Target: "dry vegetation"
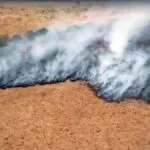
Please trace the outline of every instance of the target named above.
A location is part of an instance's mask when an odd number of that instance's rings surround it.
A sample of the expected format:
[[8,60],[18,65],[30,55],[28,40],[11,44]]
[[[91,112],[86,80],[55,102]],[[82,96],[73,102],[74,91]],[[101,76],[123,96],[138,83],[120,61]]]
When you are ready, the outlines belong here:
[[64,22],[68,23],[70,20],[70,23],[73,19],[78,20],[83,18],[83,16],[82,14],[87,11],[87,7],[85,6],[80,6],[80,7],[75,4],[68,4],[62,5],[62,3],[35,3],[37,2],[33,3],[29,2],[29,4],[25,3],[18,5],[20,4],[12,3],[0,4],[0,32],[1,34],[5,34],[22,33],[28,30],[32,30],[36,28],[40,28],[40,27],[53,25],[55,22],[56,21]]
[[[68,82],[59,84],[40,86],[25,88],[17,88],[2,90],[0,90],[0,150],[49,150],[53,149],[58,150],[119,150],[150,150],[150,106],[140,101],[128,100],[119,104],[115,103],[107,103],[96,97],[92,90],[83,82],[77,82],[73,83],[68,81]],[[33,3],[12,3],[0,4],[0,34],[7,34],[22,33],[28,30],[31,30],[46,26],[55,27],[61,27],[65,25],[81,22],[84,22],[86,18],[90,21],[99,22],[110,19],[110,13],[115,15],[115,11],[108,9],[102,5],[96,5],[92,9],[90,3],[82,4],[80,6],[75,4],[49,3]],[[92,15],[87,15],[88,10],[97,10],[93,12],[89,11]],[[103,13],[101,15],[100,7]]]

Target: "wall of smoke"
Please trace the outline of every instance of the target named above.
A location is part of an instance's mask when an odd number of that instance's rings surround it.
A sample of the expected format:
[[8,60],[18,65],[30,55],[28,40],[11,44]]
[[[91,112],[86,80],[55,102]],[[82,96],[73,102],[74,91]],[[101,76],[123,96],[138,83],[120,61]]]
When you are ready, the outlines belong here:
[[142,99],[148,102],[150,101],[150,89],[149,85],[150,81],[150,55],[149,46],[150,34],[149,21],[143,17],[141,18],[125,18],[113,22],[109,24],[97,25],[91,24],[73,25],[63,30],[49,30],[45,28],[36,31],[28,32],[24,35],[20,36],[18,35],[14,35],[8,38],[4,37],[0,37],[0,88],[17,87],[24,87],[39,84],[62,82],[66,80],[85,80],[94,88],[98,96],[110,101],[119,101],[128,98],[133,98]]

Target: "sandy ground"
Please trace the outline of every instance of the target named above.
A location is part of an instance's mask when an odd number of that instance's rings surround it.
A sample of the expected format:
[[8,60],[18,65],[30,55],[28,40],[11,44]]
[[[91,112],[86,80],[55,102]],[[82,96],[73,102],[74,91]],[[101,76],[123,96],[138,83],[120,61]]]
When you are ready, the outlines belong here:
[[[129,100],[119,103],[108,103],[97,97],[93,91],[83,82],[72,82],[68,81],[64,83],[50,85],[29,87],[27,88],[17,88],[2,90],[0,90],[0,150],[63,150],[143,150],[150,150],[150,106],[142,101]],[[0,34],[8,34],[23,33],[28,30],[37,29],[41,27],[59,28],[64,27],[70,24],[87,22],[102,23],[114,19],[122,14],[115,7],[111,5],[86,3],[79,6],[71,3],[5,3],[0,3]]]

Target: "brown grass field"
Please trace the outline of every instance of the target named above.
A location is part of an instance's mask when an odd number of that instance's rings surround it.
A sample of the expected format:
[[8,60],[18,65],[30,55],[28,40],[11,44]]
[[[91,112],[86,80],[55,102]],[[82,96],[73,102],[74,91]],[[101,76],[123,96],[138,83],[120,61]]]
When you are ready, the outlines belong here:
[[[142,101],[129,100],[119,103],[108,103],[97,97],[93,91],[89,88],[85,82],[74,82],[66,81],[68,82],[58,84],[39,86],[24,88],[17,88],[2,90],[0,90],[0,150],[150,150],[150,106]],[[29,30],[37,29],[42,27],[57,28],[61,28],[70,24],[87,22],[102,23],[111,20],[124,14],[117,7],[108,4],[86,3],[79,5],[71,3],[58,3],[54,2],[44,3],[43,2],[35,3],[31,2],[27,3],[24,2],[20,3],[0,3],[0,35],[6,34],[11,35],[17,33],[21,34]]]

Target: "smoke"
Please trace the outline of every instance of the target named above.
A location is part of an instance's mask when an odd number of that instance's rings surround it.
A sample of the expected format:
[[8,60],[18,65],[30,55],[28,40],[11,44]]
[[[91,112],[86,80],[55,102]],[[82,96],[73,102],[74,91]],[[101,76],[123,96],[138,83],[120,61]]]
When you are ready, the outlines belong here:
[[121,56],[126,48],[126,45],[127,47],[129,41],[128,40],[134,35],[134,39],[136,36],[136,35],[133,34],[141,33],[139,31],[143,29],[149,22],[148,15],[148,13],[144,12],[138,12],[138,15],[131,15],[126,16],[121,19],[118,20],[113,24],[111,32],[109,33],[109,37],[110,47],[111,51],[115,52],[117,56]]
[[150,81],[150,58],[149,37],[150,39],[149,30],[149,21],[143,22],[140,18],[130,21],[127,18],[122,20],[116,21],[109,24],[97,25],[91,24],[73,25],[64,30],[54,30],[42,29],[35,31],[29,32],[21,36],[15,35],[2,42],[0,49],[0,88],[17,87],[24,87],[39,84],[62,82],[66,80],[86,80],[96,91],[97,95],[111,101],[119,101],[128,98],[133,98],[142,99],[148,102],[150,101],[150,89],[149,85]]

